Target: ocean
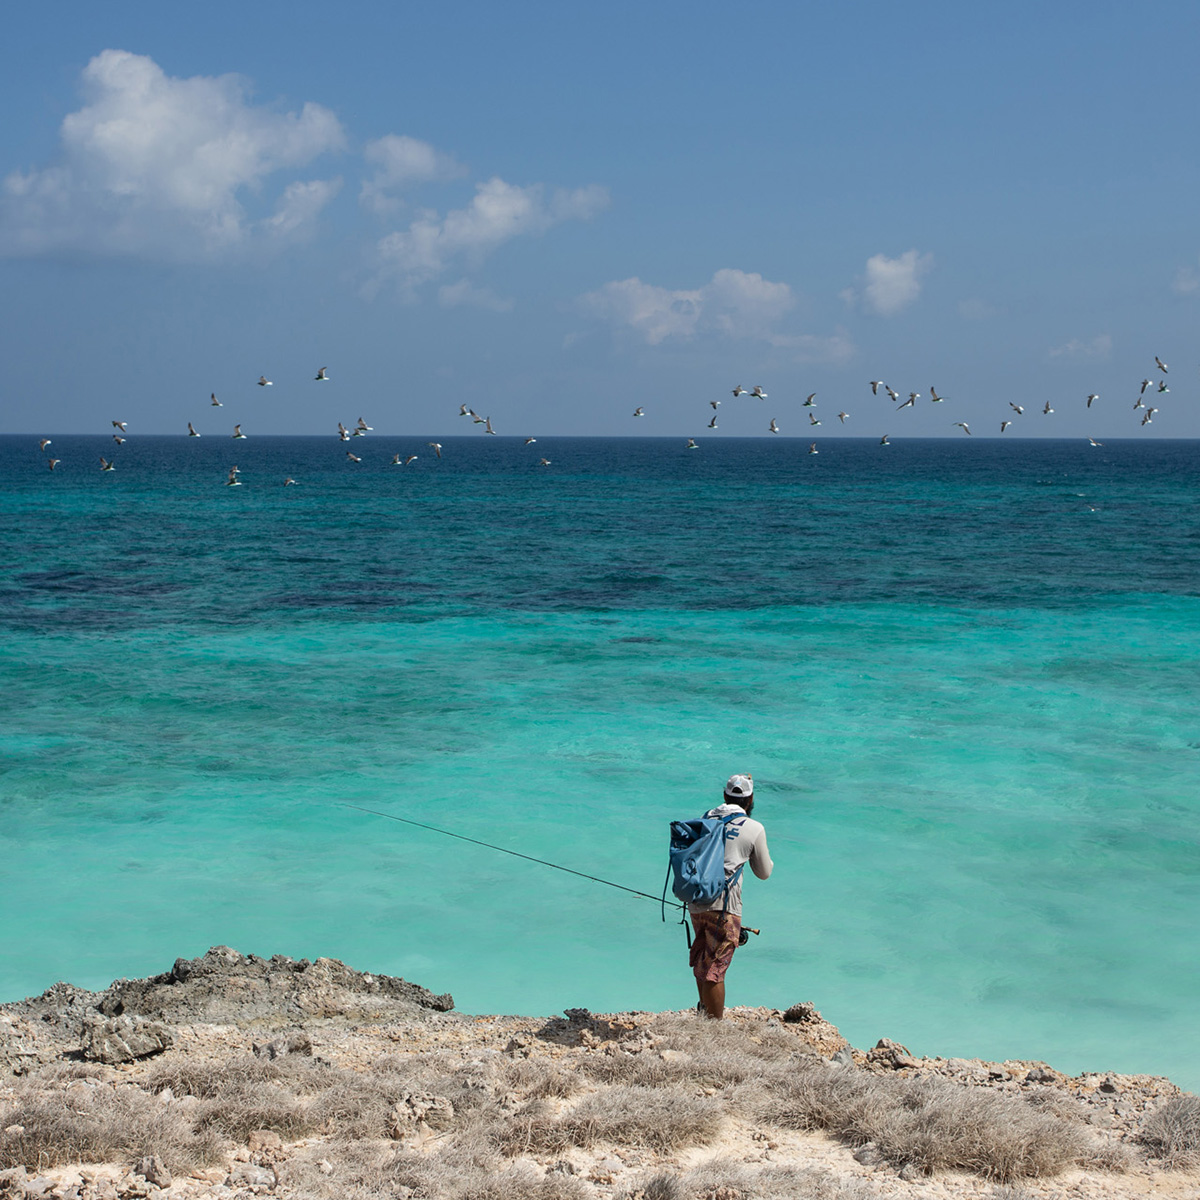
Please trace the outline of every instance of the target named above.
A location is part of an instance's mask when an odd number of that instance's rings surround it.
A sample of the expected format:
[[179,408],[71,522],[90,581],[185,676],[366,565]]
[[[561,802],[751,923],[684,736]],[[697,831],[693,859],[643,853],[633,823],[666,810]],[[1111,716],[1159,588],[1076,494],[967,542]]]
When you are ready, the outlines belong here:
[[551,861],[656,896],[663,887],[668,822],[715,805],[728,774],[751,771],[776,866],[771,880],[745,883],[746,922],[763,931],[735,956],[728,1002],[782,1007],[810,1000],[858,1046],[891,1036],[917,1053],[1045,1060],[1059,1069],[1159,1073],[1200,1088],[1200,1033],[1196,1029],[1200,730],[1200,442],[849,439],[790,440],[566,439],[451,438],[367,436],[347,447],[330,438],[193,439],[131,436],[119,449],[107,438],[54,436],[54,473],[32,437],[0,437],[3,558],[0,562],[0,848],[0,1001],[39,993],[61,978],[85,987],[158,972],[217,943],[264,955],[327,956],[452,993],[463,1012],[541,1013],[690,1007],[695,1001],[682,928],[653,901],[361,810],[371,808]]

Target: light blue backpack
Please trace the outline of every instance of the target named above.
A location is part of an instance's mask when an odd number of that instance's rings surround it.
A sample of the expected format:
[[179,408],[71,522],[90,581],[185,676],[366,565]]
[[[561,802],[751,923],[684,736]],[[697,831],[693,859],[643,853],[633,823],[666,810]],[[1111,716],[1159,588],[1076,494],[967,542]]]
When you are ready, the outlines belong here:
[[671,822],[670,831],[669,864],[663,891],[663,914],[665,919],[665,892],[669,882],[676,898],[685,904],[692,903],[709,904],[724,894],[725,906],[721,912],[727,911],[729,889],[739,881],[743,868],[740,864],[727,879],[725,871],[725,843],[731,834],[730,825],[735,819],[745,820],[745,813],[738,812],[722,817],[704,817],[692,820]]

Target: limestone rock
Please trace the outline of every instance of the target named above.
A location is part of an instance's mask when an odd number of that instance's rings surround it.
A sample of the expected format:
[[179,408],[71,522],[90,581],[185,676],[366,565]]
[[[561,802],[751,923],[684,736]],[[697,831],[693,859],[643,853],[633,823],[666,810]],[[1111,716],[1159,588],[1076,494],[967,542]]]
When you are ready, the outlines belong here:
[[433,1130],[445,1129],[452,1123],[455,1113],[453,1105],[447,1098],[423,1092],[411,1092],[405,1094],[393,1108],[387,1120],[387,1130],[390,1137],[397,1139],[409,1137],[414,1134],[424,1135]]
[[152,1056],[168,1049],[173,1041],[171,1034],[163,1025],[138,1018],[121,1016],[111,1019],[91,1018],[84,1023],[81,1050],[84,1058],[108,1064],[123,1063]]
[[881,1038],[873,1049],[867,1053],[866,1059],[869,1064],[895,1069],[899,1069],[919,1066],[919,1062],[913,1057],[908,1049],[899,1043],[887,1038]]
[[134,1173],[141,1176],[148,1182],[162,1188],[169,1188],[173,1181],[171,1174],[167,1169],[161,1158],[155,1155],[141,1158],[134,1168]]
[[270,1188],[276,1186],[277,1178],[275,1171],[270,1167],[248,1163],[237,1163],[231,1169],[227,1182],[227,1186],[236,1187],[257,1187],[262,1186]]

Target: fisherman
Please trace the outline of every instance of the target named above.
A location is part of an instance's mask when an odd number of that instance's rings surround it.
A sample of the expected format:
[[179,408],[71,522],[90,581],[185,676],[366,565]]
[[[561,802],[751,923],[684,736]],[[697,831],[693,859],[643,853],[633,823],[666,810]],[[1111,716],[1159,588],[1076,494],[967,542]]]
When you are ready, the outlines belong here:
[[[725,993],[724,979],[735,950],[745,939],[741,924],[741,876],[740,872],[727,891],[709,903],[689,903],[689,909],[695,936],[690,953],[690,964],[696,979],[700,1002],[698,1006],[710,1019],[721,1019],[724,1013]],[[735,817],[730,821],[724,847],[726,879],[730,879],[739,867],[747,863],[758,878],[765,880],[771,875],[773,864],[768,851],[765,829],[761,823],[751,818],[754,802],[752,776],[735,774],[725,784],[723,803],[705,813],[705,817]]]

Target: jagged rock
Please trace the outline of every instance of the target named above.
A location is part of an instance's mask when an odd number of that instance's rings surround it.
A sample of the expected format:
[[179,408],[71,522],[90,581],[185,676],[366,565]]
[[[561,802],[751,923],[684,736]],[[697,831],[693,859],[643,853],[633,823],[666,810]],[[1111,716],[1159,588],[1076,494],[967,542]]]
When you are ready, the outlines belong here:
[[270,1167],[249,1163],[237,1163],[231,1168],[226,1186],[236,1187],[240,1186],[251,1187],[264,1186],[269,1188],[275,1186],[277,1182],[276,1172]]
[[152,1056],[168,1049],[174,1043],[170,1032],[160,1024],[126,1016],[107,1020],[92,1018],[84,1023],[81,1050],[84,1058],[112,1065]]
[[783,1013],[783,1021],[790,1023],[805,1023],[822,1019],[814,1003],[808,1002],[795,1003]]
[[829,1061],[840,1066],[854,1066],[854,1062],[853,1053],[848,1045],[842,1047],[831,1055]]
[[287,1037],[275,1039],[267,1043],[260,1044],[254,1043],[252,1049],[256,1057],[272,1060],[292,1054],[297,1054],[311,1056],[313,1052],[312,1042],[308,1035],[303,1033],[298,1033]]
[[283,1143],[281,1137],[273,1131],[267,1130],[254,1130],[248,1136],[247,1144],[252,1160],[260,1165],[270,1165],[286,1157]]
[[411,1092],[404,1095],[394,1107],[388,1117],[387,1130],[390,1137],[400,1139],[416,1133],[423,1134],[433,1130],[446,1128],[452,1123],[455,1113],[453,1105],[447,1098],[422,1092]]
[[896,1069],[919,1066],[919,1062],[913,1057],[908,1049],[899,1043],[887,1038],[881,1038],[873,1049],[868,1052],[866,1056],[868,1063]]
[[140,1175],[148,1182],[162,1188],[169,1188],[173,1181],[171,1173],[167,1169],[161,1158],[157,1156],[147,1156],[140,1159],[134,1168],[135,1174]]

